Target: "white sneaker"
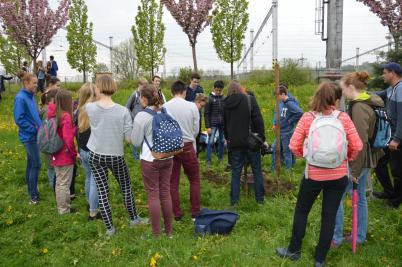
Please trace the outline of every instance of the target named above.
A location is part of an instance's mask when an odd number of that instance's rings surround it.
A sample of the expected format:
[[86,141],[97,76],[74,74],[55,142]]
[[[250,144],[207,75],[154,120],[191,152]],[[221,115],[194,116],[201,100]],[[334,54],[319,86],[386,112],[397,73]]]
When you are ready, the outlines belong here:
[[111,228],[113,229],[108,230],[110,229],[107,229],[106,234],[106,235],[110,236],[114,236],[116,233],[116,231],[114,227]]
[[149,219],[147,218],[142,218],[138,216],[137,217],[137,218],[133,220],[130,221],[130,227],[135,227],[141,225],[145,225],[149,224]]

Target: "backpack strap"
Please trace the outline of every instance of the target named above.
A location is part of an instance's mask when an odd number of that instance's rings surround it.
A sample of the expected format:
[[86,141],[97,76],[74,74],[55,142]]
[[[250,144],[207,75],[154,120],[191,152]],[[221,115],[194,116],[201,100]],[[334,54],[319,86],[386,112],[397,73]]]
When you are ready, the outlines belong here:
[[142,111],[147,113],[151,115],[151,116],[155,116],[157,113],[157,112],[151,109],[147,108],[143,109]]

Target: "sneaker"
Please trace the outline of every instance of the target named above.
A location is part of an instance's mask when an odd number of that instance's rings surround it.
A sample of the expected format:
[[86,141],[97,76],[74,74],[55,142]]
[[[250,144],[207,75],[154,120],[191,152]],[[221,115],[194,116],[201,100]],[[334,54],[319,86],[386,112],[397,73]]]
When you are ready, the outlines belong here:
[[29,205],[37,205],[39,203],[39,199],[31,199],[29,203]]
[[130,221],[130,227],[135,227],[141,225],[147,225],[149,223],[149,219],[147,218],[142,218],[138,216],[137,217],[136,219]]
[[107,229],[106,231],[106,235],[112,237],[110,236],[114,236],[116,233],[116,231],[114,227],[110,228],[112,229]]
[[88,221],[93,221],[94,220],[101,219],[102,218],[100,212],[99,212],[94,216],[89,215],[88,217]]
[[314,267],[324,267],[325,266],[325,262],[321,262],[315,261],[314,263]]
[[70,197],[70,199],[71,201],[75,199],[76,197],[76,195],[75,194],[71,194]]
[[301,255],[300,250],[299,252],[295,252],[293,253],[287,250],[289,249],[285,248],[276,248],[276,254],[281,257],[283,258],[287,258],[291,260],[295,261],[300,259]]

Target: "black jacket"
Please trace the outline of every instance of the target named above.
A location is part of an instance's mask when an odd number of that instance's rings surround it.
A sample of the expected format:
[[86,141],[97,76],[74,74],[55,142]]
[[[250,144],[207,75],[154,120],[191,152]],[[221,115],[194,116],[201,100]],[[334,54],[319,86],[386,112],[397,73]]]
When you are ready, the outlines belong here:
[[4,79],[5,80],[11,80],[12,78],[13,77],[9,76],[0,75],[0,93],[4,91],[5,91]]
[[247,149],[247,138],[249,135],[249,131],[250,117],[247,97],[250,97],[251,103],[251,131],[257,133],[265,142],[265,132],[263,119],[258,105],[254,96],[242,94],[235,94],[225,98],[224,103],[224,128],[225,136],[228,142],[228,147],[231,149]]
[[219,96],[212,93],[209,96],[208,102],[205,108],[204,114],[205,118],[205,128],[209,128],[223,125],[223,113],[224,111],[223,106],[225,97],[222,95]]

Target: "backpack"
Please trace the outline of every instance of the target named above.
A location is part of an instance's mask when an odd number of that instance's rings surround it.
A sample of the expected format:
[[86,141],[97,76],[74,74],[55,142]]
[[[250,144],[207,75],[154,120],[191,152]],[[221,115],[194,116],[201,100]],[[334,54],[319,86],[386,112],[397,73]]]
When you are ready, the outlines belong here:
[[152,155],[155,159],[161,159],[170,157],[180,153],[183,151],[183,141],[182,132],[179,125],[177,121],[173,119],[170,115],[168,115],[165,108],[162,108],[161,112],[159,113],[146,107],[143,111],[153,116],[152,125],[152,142],[153,146],[151,148],[148,141],[144,138],[147,145],[151,151]]
[[[308,164],[313,166],[332,169],[340,166],[345,159],[347,159],[348,144],[345,131],[341,121],[339,119],[341,112],[337,110],[330,115],[322,115],[322,113],[317,114],[311,113],[315,118],[310,127],[308,138],[304,145],[304,156]],[[307,171],[307,164],[306,166],[306,173]],[[307,174],[305,178],[308,178]]]
[[387,112],[385,108],[373,107],[372,107],[376,115],[376,120],[373,137],[369,140],[372,149],[382,149],[387,147],[391,139],[391,127],[389,118]]
[[54,154],[61,150],[63,148],[64,144],[63,140],[62,140],[57,131],[58,127],[57,119],[56,118],[52,118],[48,120],[44,120],[41,126],[38,131],[37,138],[37,143],[40,151],[47,154]]
[[222,210],[211,210],[204,208],[200,212],[196,217],[194,222],[195,226],[195,233],[204,235],[207,234],[229,234],[232,230],[235,225],[238,218],[239,218],[239,214],[233,212]]

